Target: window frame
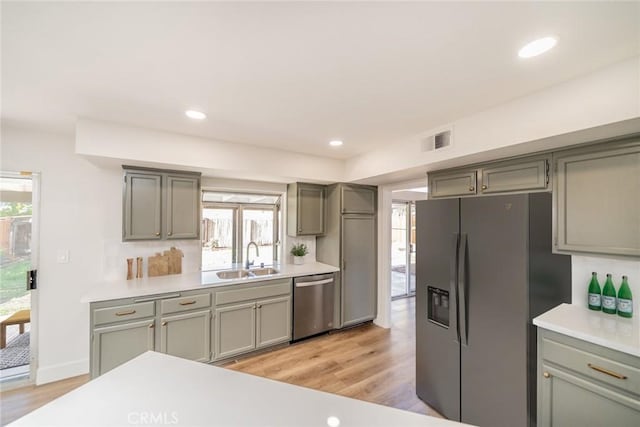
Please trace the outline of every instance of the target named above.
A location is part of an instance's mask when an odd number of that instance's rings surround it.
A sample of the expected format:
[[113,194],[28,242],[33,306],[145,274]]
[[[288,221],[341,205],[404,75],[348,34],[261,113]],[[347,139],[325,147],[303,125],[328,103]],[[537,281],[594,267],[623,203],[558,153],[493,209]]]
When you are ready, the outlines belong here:
[[[280,196],[275,204],[242,203],[232,202],[208,202],[202,201],[201,205],[201,209],[233,209],[232,263],[244,265],[245,261],[244,257],[243,236],[244,231],[242,226],[244,217],[244,210],[273,210],[273,264],[276,264],[280,258],[279,250],[281,245],[280,234],[281,224],[279,224],[281,204]],[[242,192],[228,192],[235,194],[239,194]],[[223,191],[214,191],[217,193],[223,193]],[[273,195],[269,193],[262,193],[266,195]],[[260,193],[246,193],[249,194],[262,194]],[[211,190],[202,192],[202,193],[209,192]],[[201,260],[201,268],[203,267]]]

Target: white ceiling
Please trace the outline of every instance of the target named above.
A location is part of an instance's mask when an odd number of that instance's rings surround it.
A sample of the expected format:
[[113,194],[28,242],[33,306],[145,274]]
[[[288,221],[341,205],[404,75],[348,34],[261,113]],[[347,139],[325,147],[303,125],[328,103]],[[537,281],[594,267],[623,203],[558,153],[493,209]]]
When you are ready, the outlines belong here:
[[[266,146],[336,158],[346,158],[407,138],[464,116],[640,54],[640,2],[487,3],[417,2],[248,3],[174,2],[56,3],[2,2],[2,118],[5,122],[73,133],[76,116],[89,117],[222,140]],[[560,37],[558,47],[545,55],[525,61],[517,57],[517,50],[527,41],[550,34]],[[209,119],[197,123],[183,116],[184,109],[202,109]],[[345,146],[335,149],[326,144],[332,138],[343,138]]]

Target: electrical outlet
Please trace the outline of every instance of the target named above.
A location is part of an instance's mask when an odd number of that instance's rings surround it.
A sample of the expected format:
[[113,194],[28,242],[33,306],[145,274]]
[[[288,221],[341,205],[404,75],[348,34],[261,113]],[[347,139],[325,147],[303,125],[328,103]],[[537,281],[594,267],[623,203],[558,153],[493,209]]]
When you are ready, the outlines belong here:
[[65,249],[59,249],[57,253],[57,262],[62,264],[67,263],[69,263],[70,259],[70,255],[69,250]]

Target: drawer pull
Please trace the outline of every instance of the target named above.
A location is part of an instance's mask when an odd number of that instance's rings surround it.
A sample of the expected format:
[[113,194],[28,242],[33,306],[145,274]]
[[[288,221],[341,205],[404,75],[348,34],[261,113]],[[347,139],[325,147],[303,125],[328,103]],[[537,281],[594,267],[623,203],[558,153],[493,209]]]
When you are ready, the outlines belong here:
[[191,300],[193,301],[184,302],[180,302],[179,305],[183,306],[195,304],[196,302],[196,300]]
[[131,311],[121,312],[116,312],[115,315],[118,316],[124,316],[134,314],[136,313],[136,310],[129,310]]
[[627,379],[627,376],[623,375],[607,369],[588,363],[587,366],[592,369],[599,372],[609,375],[618,379],[624,380]]
[[551,376],[552,375],[548,372],[544,372],[543,375],[544,378],[550,378]]

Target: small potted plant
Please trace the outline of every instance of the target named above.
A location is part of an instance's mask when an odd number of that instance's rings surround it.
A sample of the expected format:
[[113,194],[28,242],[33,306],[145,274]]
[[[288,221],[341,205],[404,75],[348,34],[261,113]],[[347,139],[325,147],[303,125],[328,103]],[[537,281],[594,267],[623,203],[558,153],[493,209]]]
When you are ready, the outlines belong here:
[[294,264],[299,265],[303,264],[304,262],[304,256],[308,253],[308,249],[306,245],[302,243],[301,244],[297,244],[292,247],[290,252],[293,257]]

